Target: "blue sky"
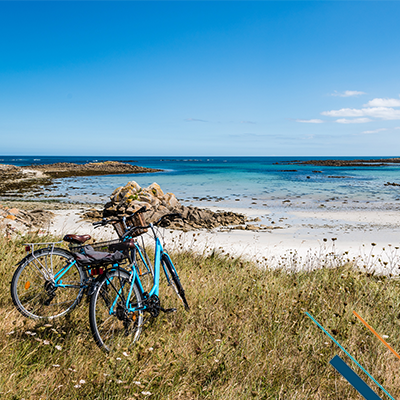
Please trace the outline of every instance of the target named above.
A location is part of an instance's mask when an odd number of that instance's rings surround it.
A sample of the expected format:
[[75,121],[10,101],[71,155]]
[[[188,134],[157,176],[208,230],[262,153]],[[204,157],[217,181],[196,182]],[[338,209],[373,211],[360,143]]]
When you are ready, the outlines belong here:
[[198,156],[202,155],[313,156],[397,156],[400,145],[400,2],[295,1],[217,2],[167,2],[47,2],[0,2],[0,155],[173,155]]

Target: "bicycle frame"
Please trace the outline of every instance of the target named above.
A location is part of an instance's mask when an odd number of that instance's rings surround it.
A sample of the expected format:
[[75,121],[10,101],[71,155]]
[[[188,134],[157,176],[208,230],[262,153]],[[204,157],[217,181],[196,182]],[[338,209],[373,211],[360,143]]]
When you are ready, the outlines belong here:
[[[140,292],[144,299],[149,298],[154,295],[159,296],[159,285],[161,264],[167,279],[168,283],[171,283],[167,271],[161,261],[163,255],[167,256],[173,265],[168,253],[164,251],[160,240],[155,233],[153,225],[149,224],[153,232],[155,243],[154,274],[154,283],[149,293],[145,293],[137,271],[135,267],[135,261],[133,260],[131,267],[131,271],[130,282],[137,282]],[[132,295],[133,285],[131,285],[129,292],[127,296],[125,305],[128,312],[142,311],[147,309],[146,305],[131,307],[130,300]],[[135,250],[139,255],[144,264],[148,269],[147,261],[140,250],[139,246],[135,243]],[[120,289],[109,310],[109,314],[112,315],[122,289]],[[110,281],[108,284],[112,285]]]
[[[74,260],[70,263],[62,268],[55,274],[53,272],[52,258],[50,258],[50,262],[50,266],[44,264],[37,258],[34,247],[36,245],[47,245],[51,250],[50,257],[51,257],[55,245],[63,242],[50,242],[48,243],[30,243],[25,245],[31,247],[31,253],[27,256],[31,256],[35,261],[33,264],[40,274],[47,280],[53,280],[55,287],[68,288],[74,288],[81,287],[85,289],[88,288],[87,279],[79,285],[70,284],[66,284],[62,283],[62,278],[78,261]],[[120,264],[113,264],[111,268],[117,268]],[[34,263],[36,263],[43,269],[41,269]],[[87,270],[90,272],[91,267]],[[22,261],[26,259],[25,257]]]

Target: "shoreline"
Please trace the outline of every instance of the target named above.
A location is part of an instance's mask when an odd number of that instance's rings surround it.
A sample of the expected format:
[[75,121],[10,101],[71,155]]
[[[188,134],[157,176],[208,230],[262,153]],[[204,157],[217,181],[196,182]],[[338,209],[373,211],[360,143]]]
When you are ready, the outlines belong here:
[[[381,208],[380,210],[372,209],[301,209],[286,207],[269,207],[264,210],[214,205],[205,208],[215,211],[221,210],[244,214],[250,219],[259,218],[257,225],[262,224],[275,227],[273,229],[259,230],[238,230],[227,227],[221,227],[209,231],[202,229],[185,232],[166,228],[162,230],[168,250],[188,250],[203,254],[220,253],[230,257],[242,257],[253,261],[262,266],[304,270],[316,265],[323,259],[332,263],[335,259],[354,261],[360,266],[366,265],[369,270],[385,273],[398,274],[400,235],[400,214],[397,210]],[[57,235],[70,233],[83,234],[90,234],[98,240],[107,240],[116,239],[116,234],[111,226],[99,229],[94,229],[91,222],[81,218],[84,212],[93,207],[93,204],[70,204],[52,203],[50,207],[46,208],[47,203],[27,202],[30,206],[40,205],[45,210],[50,210],[55,214],[52,220],[42,231]],[[19,202],[22,207],[24,202]],[[9,202],[15,206],[15,202]]]

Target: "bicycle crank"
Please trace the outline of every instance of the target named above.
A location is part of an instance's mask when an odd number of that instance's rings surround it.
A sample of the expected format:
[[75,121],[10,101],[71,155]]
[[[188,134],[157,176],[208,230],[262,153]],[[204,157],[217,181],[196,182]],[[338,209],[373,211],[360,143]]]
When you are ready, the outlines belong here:
[[151,316],[155,318],[158,317],[159,314],[161,309],[159,297],[155,294],[153,295],[145,301],[146,308],[145,311],[149,312]]

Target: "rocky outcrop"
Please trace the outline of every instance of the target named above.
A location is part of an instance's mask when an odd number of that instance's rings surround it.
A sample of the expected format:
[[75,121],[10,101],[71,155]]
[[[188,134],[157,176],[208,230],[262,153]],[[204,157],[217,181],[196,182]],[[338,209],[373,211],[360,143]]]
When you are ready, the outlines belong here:
[[7,192],[14,191],[22,192],[27,188],[34,190],[42,186],[51,184],[51,180],[41,172],[32,170],[27,168],[10,165],[0,164],[0,195],[6,195]]
[[[132,214],[144,206],[149,210],[143,214],[146,222],[155,222],[162,216],[169,213],[178,213],[182,214],[182,219],[176,219],[173,221],[165,221],[165,226],[177,229],[185,230],[200,229],[204,228],[211,229],[221,226],[238,225],[242,225],[246,223],[247,219],[244,215],[227,211],[222,211],[214,212],[210,210],[183,206],[177,199],[173,193],[164,193],[159,185],[155,183],[146,188],[141,188],[135,181],[131,181],[126,186],[117,188],[112,194],[102,213],[102,217],[118,217],[127,216]],[[100,213],[95,210],[89,210],[85,216],[89,218],[96,218],[100,217]]]
[[385,186],[400,186],[400,184],[398,183],[393,182],[391,183],[392,182],[388,182],[383,185]]
[[52,212],[39,209],[37,210],[26,211],[19,209],[15,208],[11,208],[4,206],[0,205],[0,231],[5,232],[9,234],[13,232],[17,232],[24,233],[31,231],[35,231],[49,223],[50,219],[55,215]]
[[43,188],[52,184],[54,178],[62,178],[80,176],[93,176],[102,175],[125,174],[148,173],[157,172],[161,170],[133,165],[116,161],[106,161],[104,162],[94,162],[83,164],[65,163],[61,163],[34,165],[19,167],[11,165],[0,164],[0,195],[5,196],[22,197],[24,192],[31,191],[36,191],[40,192]]
[[60,163],[37,165],[32,165],[28,168],[35,171],[40,171],[51,177],[56,178],[76,176],[91,176],[98,175],[121,174],[131,174],[140,173],[157,172],[162,170],[133,165],[116,161],[107,161],[103,162],[92,162],[84,164],[64,163]]
[[326,160],[312,160],[304,161],[294,160],[289,162],[285,162],[279,163],[285,165],[294,165],[298,164],[307,165],[326,166],[345,167],[373,166],[383,166],[391,164],[400,164],[400,158],[386,158],[384,159],[365,159],[343,160],[334,160],[330,159]]

